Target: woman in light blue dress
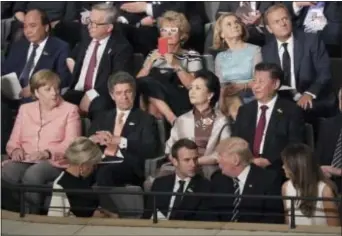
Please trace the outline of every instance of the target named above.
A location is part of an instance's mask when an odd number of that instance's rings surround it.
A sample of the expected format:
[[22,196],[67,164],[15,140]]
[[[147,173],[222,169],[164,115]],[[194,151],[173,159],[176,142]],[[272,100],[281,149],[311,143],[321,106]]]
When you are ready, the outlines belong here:
[[227,104],[232,104],[226,100],[228,100],[235,96],[241,97],[241,103],[247,103],[255,99],[250,88],[250,82],[253,80],[254,66],[262,60],[260,47],[246,42],[248,36],[248,32],[242,21],[234,13],[225,13],[220,16],[215,24],[213,44],[213,49],[227,49],[217,54],[215,61],[215,74],[219,77],[221,85],[221,97],[220,102],[221,110],[228,116],[236,111],[231,111],[231,107],[227,107]]

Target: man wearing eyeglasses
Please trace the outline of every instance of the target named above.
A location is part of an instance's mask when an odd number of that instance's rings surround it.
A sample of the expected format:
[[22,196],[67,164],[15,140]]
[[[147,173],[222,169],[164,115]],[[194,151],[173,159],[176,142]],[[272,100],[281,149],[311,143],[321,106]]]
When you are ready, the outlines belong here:
[[101,3],[93,6],[87,24],[90,38],[83,39],[81,43],[77,45],[70,58],[67,59],[67,63],[70,70],[73,74],[74,79],[69,90],[64,96],[65,100],[78,105],[82,113],[88,114],[88,118],[92,118],[93,114],[97,112],[113,108],[113,105],[107,87],[107,81],[110,75],[118,71],[132,72],[133,50],[128,41],[114,28],[117,11],[111,4]]

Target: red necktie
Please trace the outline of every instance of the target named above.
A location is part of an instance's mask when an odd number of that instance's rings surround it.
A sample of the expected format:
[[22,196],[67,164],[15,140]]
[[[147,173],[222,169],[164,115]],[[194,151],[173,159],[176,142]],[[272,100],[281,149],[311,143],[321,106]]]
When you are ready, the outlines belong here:
[[93,52],[89,62],[88,69],[86,74],[84,87],[84,91],[88,91],[88,90],[92,89],[93,79],[95,70],[97,63],[97,51],[100,44],[99,41],[95,41],[95,44]]
[[255,157],[258,157],[260,153],[260,147],[264,132],[266,124],[266,110],[269,108],[265,105],[264,105],[260,107],[261,111],[261,114],[256,128],[253,147],[253,152]]

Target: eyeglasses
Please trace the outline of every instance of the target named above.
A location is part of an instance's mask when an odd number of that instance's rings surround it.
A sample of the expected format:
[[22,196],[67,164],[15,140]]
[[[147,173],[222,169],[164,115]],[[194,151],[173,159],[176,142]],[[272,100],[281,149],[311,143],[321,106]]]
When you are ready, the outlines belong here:
[[175,27],[170,28],[172,27],[167,27],[165,28],[161,28],[160,31],[162,33],[174,34],[178,33],[179,29]]
[[86,24],[91,26],[92,27],[96,28],[100,26],[109,25],[109,23],[99,23],[91,21],[89,18],[86,20]]

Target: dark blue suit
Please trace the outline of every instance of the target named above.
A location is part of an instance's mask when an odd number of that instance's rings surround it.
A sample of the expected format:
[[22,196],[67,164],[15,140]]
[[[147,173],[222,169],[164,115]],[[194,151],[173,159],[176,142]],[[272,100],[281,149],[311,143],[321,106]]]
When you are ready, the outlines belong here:
[[[43,52],[34,68],[33,72],[31,76],[36,72],[42,69],[49,69],[53,71],[59,75],[61,79],[61,88],[69,86],[71,82],[71,74],[66,64],[66,59],[69,53],[69,47],[67,43],[55,37],[49,36],[44,48]],[[2,70],[2,76],[8,73],[15,72],[19,78],[25,66],[27,59],[30,42],[25,39],[23,39],[13,44],[8,56],[5,61]]]
[[[328,22],[328,23],[321,32],[321,35],[324,42],[329,45],[341,45],[342,35],[342,2],[331,1],[333,2],[325,2],[325,6],[323,12]],[[304,7],[301,11],[297,17],[293,11],[292,2],[286,2],[291,14],[294,25],[299,28],[302,28],[305,19],[309,9],[309,7]]]
[[[313,110],[321,114],[327,114],[336,110],[336,97],[333,92],[332,85],[332,77],[331,73],[330,60],[323,41],[315,34],[305,33],[299,30],[293,32],[294,40],[293,58],[294,62],[294,69],[296,81],[296,87],[298,92],[302,94],[307,91],[317,96],[313,103]],[[264,62],[268,62],[275,63],[281,66],[276,38],[273,36],[271,40],[262,48],[262,56]]]

